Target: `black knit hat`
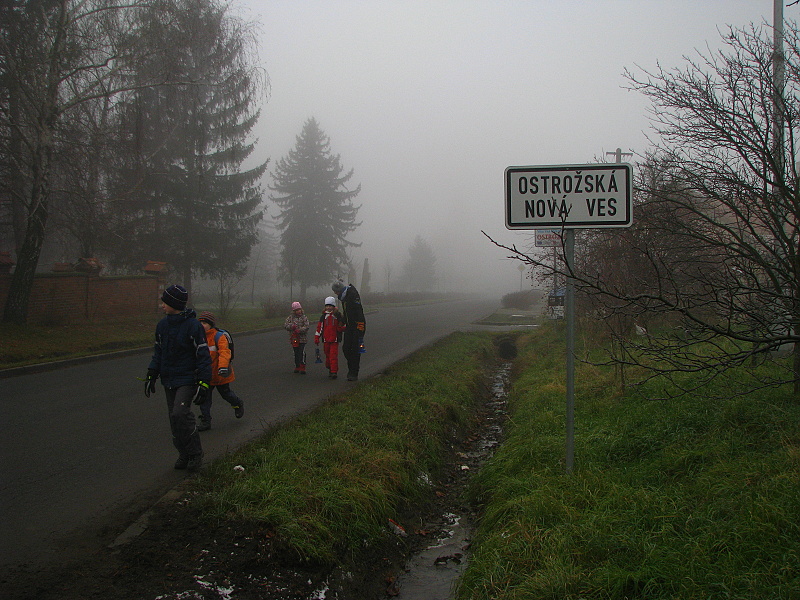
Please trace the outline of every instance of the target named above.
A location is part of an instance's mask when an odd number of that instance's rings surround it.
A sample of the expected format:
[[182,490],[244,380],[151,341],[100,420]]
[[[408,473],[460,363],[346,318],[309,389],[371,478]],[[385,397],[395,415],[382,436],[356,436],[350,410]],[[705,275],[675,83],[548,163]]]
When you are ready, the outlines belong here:
[[188,293],[186,289],[179,285],[170,285],[163,293],[161,299],[163,303],[177,310],[183,311],[186,307],[188,300]]

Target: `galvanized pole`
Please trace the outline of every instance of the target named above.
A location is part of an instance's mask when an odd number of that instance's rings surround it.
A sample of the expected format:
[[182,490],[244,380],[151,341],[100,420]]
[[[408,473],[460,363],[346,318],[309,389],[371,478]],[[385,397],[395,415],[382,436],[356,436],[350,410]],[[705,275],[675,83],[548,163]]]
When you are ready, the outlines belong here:
[[[565,304],[566,320],[566,388],[567,395],[566,402],[566,474],[572,474],[574,463],[574,424],[575,356],[574,352],[575,344],[575,319],[574,282],[572,277],[568,275],[567,280]],[[568,274],[572,272],[574,261],[574,238],[575,234],[573,229],[566,229],[566,239],[565,250]]]

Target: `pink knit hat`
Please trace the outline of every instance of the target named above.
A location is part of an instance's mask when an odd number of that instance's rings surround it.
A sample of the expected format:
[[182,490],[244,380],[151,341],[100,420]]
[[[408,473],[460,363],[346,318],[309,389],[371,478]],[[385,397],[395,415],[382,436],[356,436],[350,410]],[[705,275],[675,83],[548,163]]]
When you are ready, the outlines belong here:
[[294,301],[291,306],[292,310],[302,309],[300,302]]

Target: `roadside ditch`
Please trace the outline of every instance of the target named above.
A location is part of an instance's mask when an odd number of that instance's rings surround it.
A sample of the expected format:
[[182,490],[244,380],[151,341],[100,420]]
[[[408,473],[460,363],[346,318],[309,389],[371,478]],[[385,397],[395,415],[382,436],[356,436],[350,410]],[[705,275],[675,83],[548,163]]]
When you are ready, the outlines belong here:
[[[380,559],[371,564],[349,564],[336,569],[317,584],[307,598],[311,600],[363,600],[367,598],[394,598],[398,600],[449,600],[459,577],[468,564],[473,533],[478,517],[474,507],[465,500],[465,493],[471,476],[490,458],[501,443],[507,416],[507,400],[512,362],[502,362],[488,377],[489,385],[486,397],[476,414],[474,424],[466,436],[452,442],[446,466],[434,489],[435,498],[423,513],[413,513],[398,521],[387,524],[387,540]],[[503,360],[516,357],[516,348],[513,343],[499,339],[498,351]]]

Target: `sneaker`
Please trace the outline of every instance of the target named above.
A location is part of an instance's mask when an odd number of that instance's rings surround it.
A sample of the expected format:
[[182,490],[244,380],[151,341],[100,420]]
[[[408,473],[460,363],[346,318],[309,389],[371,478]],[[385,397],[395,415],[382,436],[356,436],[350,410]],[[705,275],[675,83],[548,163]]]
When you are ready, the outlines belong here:
[[202,462],[203,453],[201,453],[196,455],[189,457],[187,463],[187,469],[190,471],[196,471],[200,469]]
[[329,378],[333,379],[337,379],[337,373],[330,373],[329,376]]
[[201,419],[199,424],[197,428],[199,432],[200,431],[206,431],[211,429],[211,423],[209,418],[209,420],[205,420]]
[[357,381],[358,379],[358,375],[354,374],[348,374],[347,379],[347,381]]
[[184,456],[179,456],[174,465],[174,469],[179,470],[183,470],[188,468],[189,458]]
[[242,417],[244,413],[243,403],[240,402],[240,404],[236,406],[233,406],[235,416],[237,419],[242,418]]

